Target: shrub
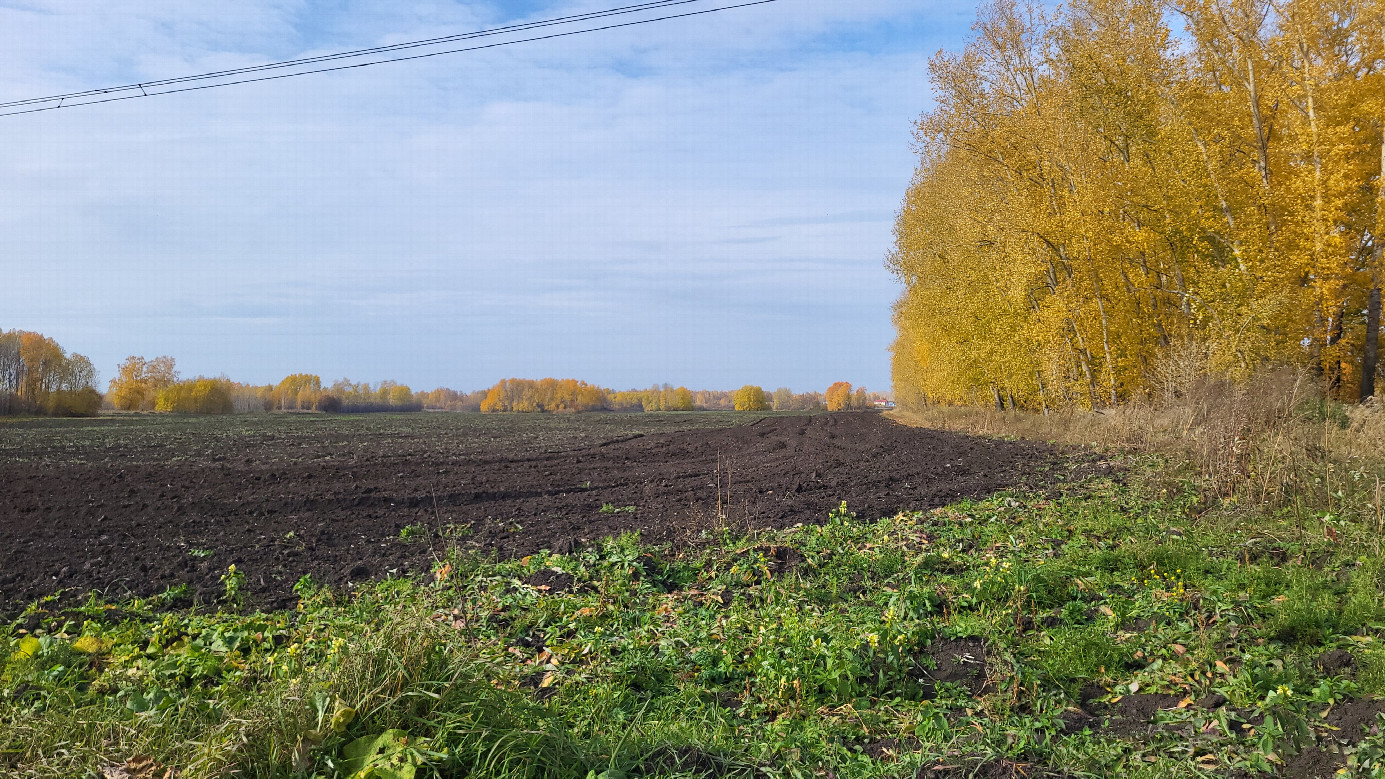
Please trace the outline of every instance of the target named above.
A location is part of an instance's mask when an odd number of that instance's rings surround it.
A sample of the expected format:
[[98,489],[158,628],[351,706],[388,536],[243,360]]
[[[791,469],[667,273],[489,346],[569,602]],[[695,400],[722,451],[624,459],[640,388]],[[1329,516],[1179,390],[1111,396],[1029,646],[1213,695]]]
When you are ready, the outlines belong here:
[[62,390],[52,393],[48,400],[47,411],[51,416],[72,417],[94,416],[99,412],[102,402],[102,396],[93,388],[88,387],[77,390]]
[[199,378],[175,383],[160,390],[156,396],[155,411],[191,414],[229,414],[235,411],[230,382],[224,379]]

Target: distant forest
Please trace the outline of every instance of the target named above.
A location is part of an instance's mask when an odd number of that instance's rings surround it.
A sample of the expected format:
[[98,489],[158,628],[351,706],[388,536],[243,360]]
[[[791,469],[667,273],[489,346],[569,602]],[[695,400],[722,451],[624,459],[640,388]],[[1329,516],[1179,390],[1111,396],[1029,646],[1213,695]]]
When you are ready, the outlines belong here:
[[751,384],[734,391],[696,390],[664,384],[641,390],[615,391],[573,379],[505,379],[486,389],[466,392],[445,388],[414,392],[409,386],[386,380],[374,385],[342,379],[326,385],[317,374],[293,373],[274,385],[243,384],[224,377],[180,377],[174,358],[130,356],[119,365],[104,394],[97,389],[97,374],[89,359],[79,354],[67,354],[56,342],[38,333],[0,330],[0,415],[90,416],[102,411],[214,414],[287,412],[353,413],[442,411],[486,413],[556,413],[589,411],[654,412],[705,410],[766,411],[843,410],[871,408],[882,396],[838,381],[825,392],[794,393],[785,387],[770,392]]

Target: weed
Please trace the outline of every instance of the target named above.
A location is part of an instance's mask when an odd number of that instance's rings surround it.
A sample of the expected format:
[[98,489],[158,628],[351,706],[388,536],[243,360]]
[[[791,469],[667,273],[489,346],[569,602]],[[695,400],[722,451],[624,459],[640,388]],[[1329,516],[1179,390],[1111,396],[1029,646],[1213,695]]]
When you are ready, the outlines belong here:
[[239,606],[242,598],[242,590],[245,579],[245,574],[237,569],[236,564],[228,566],[227,572],[220,577],[220,581],[223,586],[223,602],[235,606]]

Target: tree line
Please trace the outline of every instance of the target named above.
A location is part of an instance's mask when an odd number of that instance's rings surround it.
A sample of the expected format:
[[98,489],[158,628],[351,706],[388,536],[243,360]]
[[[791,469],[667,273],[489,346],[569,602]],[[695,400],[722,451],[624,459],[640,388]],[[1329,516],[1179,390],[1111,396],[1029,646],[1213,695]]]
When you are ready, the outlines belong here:
[[108,388],[107,399],[112,409],[123,411],[156,411],[205,414],[306,411],[349,413],[421,411],[433,393],[414,393],[407,385],[385,380],[374,386],[342,379],[326,386],[318,375],[303,373],[290,374],[274,385],[242,384],[223,377],[180,378],[174,358],[166,356],[149,359],[132,355],[120,365]]
[[696,390],[664,384],[641,390],[615,391],[575,379],[505,379],[486,389],[467,393],[443,387],[420,393],[391,380],[373,384],[342,379],[326,385],[317,374],[293,373],[274,384],[256,385],[237,382],[224,376],[183,378],[172,356],[130,356],[120,363],[103,396],[96,388],[97,374],[90,360],[78,354],[68,354],[54,341],[41,334],[17,331],[0,331],[0,414],[94,415],[103,408],[117,411],[213,414],[287,412],[355,413],[441,411],[489,413],[556,413],[594,411],[657,412],[704,410],[775,411],[870,408],[870,399],[863,388],[852,394],[850,383],[836,382],[824,393],[794,393],[784,386],[771,393],[754,384],[732,391]]
[[83,416],[97,413],[101,404],[101,396],[95,387],[96,372],[89,358],[75,353],[69,354],[55,341],[38,333],[16,330],[0,331],[0,414],[41,414],[57,416]]
[[[702,410],[767,411],[813,410],[825,408],[824,395],[815,392],[795,393],[781,386],[771,394],[758,385],[746,385],[735,391],[696,390],[664,384],[641,390],[614,391],[576,380],[547,378],[542,380],[509,379],[499,382],[487,391],[479,410],[486,413],[517,412],[615,411],[647,413]],[[843,406],[835,410],[869,406]]]
[[894,310],[893,380],[900,403],[977,402],[1028,408],[1111,406],[1153,392],[1161,366],[1178,359],[1197,359],[1209,369],[1242,376],[1270,363],[1310,368],[1338,399],[1366,398],[1375,392],[1380,329],[1382,251],[1385,243],[1385,4],[1372,0],[1081,0],[1056,8],[999,0],[980,10],[972,42],[961,52],[937,54],[929,66],[937,106],[920,117],[915,134],[920,159],[896,223],[896,244],[887,263],[905,286]]

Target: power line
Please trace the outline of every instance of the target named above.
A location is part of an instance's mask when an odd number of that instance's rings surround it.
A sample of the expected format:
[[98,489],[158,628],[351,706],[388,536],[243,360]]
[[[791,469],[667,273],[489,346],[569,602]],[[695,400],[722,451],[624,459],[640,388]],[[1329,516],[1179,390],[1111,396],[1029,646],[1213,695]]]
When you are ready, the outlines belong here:
[[276,80],[473,51],[571,36],[772,3],[778,0],[752,0],[735,4],[503,41],[353,63],[327,66],[267,75],[250,75],[261,73],[501,35],[530,31],[560,25],[581,23],[634,13],[654,11],[701,2],[706,0],[653,0],[645,3],[434,38],[173,78],[4,102],[0,102],[0,117],[176,93],[203,90],[239,84]]
[[0,108],[7,108],[54,100],[64,100],[151,88],[209,79],[231,77],[250,73],[305,65],[447,43],[588,20],[700,1],[696,0],[652,0],[641,4],[527,23],[521,23],[478,31],[422,40],[231,69],[175,78],[154,80],[116,87],[87,90],[38,98],[0,102]]

